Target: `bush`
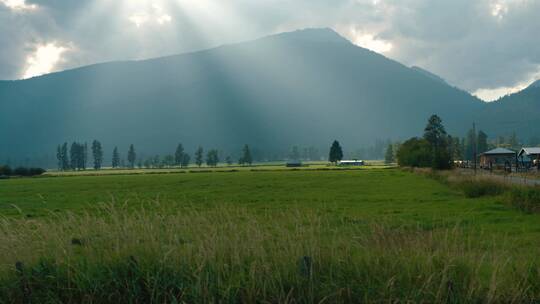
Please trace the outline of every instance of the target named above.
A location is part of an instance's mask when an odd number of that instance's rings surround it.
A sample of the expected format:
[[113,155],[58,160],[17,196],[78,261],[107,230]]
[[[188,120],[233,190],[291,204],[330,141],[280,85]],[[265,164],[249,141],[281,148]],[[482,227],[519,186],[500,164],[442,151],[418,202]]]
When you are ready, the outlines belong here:
[[12,173],[11,175],[20,176],[25,176],[27,177],[32,176],[36,176],[41,175],[45,172],[47,171],[42,168],[31,168],[21,167],[17,167]]
[[12,175],[12,170],[9,166],[5,165],[7,166],[0,166],[0,176],[8,176]]
[[417,138],[411,138],[402,144],[399,149],[397,153],[398,164],[401,166],[418,167],[432,167],[432,161],[431,148],[429,144],[426,140]]
[[508,186],[498,182],[487,180],[464,180],[457,183],[456,187],[463,191],[466,197],[471,198],[476,198],[486,196],[494,196],[503,194],[504,192],[508,190]]
[[530,213],[540,212],[540,187],[515,187],[508,193],[510,204],[525,212]]
[[24,167],[18,167],[13,171],[13,175],[22,176],[29,176],[29,169]]

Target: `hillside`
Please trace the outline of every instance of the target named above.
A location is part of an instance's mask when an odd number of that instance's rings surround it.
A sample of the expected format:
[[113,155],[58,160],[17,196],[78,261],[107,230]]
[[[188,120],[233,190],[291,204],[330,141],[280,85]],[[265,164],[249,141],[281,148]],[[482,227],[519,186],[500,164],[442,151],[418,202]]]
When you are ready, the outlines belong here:
[[526,141],[530,138],[539,136],[538,127],[540,120],[540,83],[536,82],[522,91],[506,96],[494,102],[490,103],[479,114],[478,120],[485,128],[494,134],[504,135],[507,136],[511,134],[515,131],[521,140]]
[[441,115],[450,133],[463,134],[475,117],[486,105],[476,98],[415,69],[410,68],[371,51],[356,46],[329,29],[311,29],[271,36],[254,41],[225,46],[203,51],[143,61],[114,62],[85,67],[26,80],[0,82],[0,137],[3,143],[0,149],[0,160],[48,155],[54,160],[55,146],[63,141],[100,139],[104,143],[107,160],[114,144],[124,151],[131,142],[144,154],[170,153],[178,142],[183,142],[190,153],[199,145],[209,148],[216,147],[228,153],[239,150],[245,142],[269,156],[287,150],[293,145],[313,146],[326,149],[331,140],[339,138],[346,149],[352,149],[379,139],[399,139],[420,134],[429,115],[436,113]]

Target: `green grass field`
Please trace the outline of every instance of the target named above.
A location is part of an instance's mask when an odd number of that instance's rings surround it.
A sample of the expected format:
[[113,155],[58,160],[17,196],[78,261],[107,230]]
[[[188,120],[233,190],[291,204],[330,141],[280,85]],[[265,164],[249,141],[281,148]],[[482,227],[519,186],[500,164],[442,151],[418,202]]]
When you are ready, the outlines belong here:
[[540,215],[523,213],[506,204],[501,197],[467,198],[460,192],[424,176],[398,170],[374,167],[360,170],[250,170],[193,173],[143,174],[55,177],[0,180],[0,256],[0,298],[19,299],[84,302],[167,302],[171,301],[200,302],[338,302],[417,301],[434,302],[531,302],[540,300]]

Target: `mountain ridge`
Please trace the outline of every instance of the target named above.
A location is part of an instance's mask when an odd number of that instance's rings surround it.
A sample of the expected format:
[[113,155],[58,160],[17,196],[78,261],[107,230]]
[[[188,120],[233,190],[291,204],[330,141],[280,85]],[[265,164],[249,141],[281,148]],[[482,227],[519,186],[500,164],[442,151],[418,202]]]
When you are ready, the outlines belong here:
[[489,106],[470,94],[438,81],[389,58],[353,44],[330,29],[309,29],[287,33],[282,33],[250,41],[220,46],[211,49],[137,61],[120,61],[93,65],[0,85],[0,136],[7,144],[0,149],[0,159],[21,155],[32,157],[41,153],[53,154],[57,144],[66,141],[89,141],[99,138],[109,151],[114,146],[126,147],[134,143],[143,154],[169,153],[179,141],[192,151],[199,145],[219,149],[231,155],[246,143],[261,151],[261,160],[283,155],[292,145],[315,146],[322,151],[333,139],[339,139],[351,150],[378,140],[400,140],[420,134],[429,115],[439,113],[451,134],[462,135],[473,121],[483,121],[478,116]]

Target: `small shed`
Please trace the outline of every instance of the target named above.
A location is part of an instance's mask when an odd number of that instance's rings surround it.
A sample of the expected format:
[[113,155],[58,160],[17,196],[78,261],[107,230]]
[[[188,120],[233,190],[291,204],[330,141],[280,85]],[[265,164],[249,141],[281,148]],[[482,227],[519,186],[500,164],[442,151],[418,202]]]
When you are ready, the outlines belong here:
[[364,166],[365,164],[366,163],[362,160],[341,160],[343,161],[339,161],[338,164],[340,166]]
[[525,148],[522,148],[519,153],[518,156],[523,165],[528,165],[529,168],[532,165],[536,166],[540,166],[540,147],[529,147]]
[[514,161],[515,163],[516,157],[516,152],[508,149],[502,148],[497,148],[490,150],[480,154],[480,168],[490,169],[497,168],[509,168]]
[[297,160],[294,160],[290,161],[286,163],[286,167],[302,167],[303,165],[301,161]]

